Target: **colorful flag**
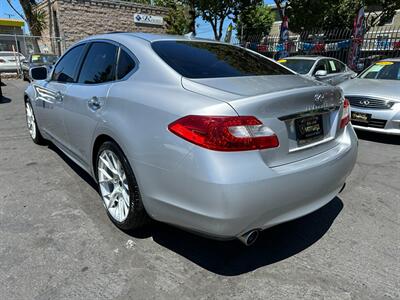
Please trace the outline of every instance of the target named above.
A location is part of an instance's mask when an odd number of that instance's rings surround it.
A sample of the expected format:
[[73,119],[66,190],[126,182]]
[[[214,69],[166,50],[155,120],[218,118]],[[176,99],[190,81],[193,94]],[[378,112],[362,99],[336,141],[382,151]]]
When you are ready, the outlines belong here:
[[280,27],[280,39],[279,44],[283,45],[279,48],[282,48],[282,50],[277,53],[276,58],[276,59],[280,59],[289,56],[288,49],[289,34],[288,21],[288,17],[286,16],[284,16]]
[[226,42],[224,43],[230,43],[231,41],[231,39],[233,27],[232,23],[230,23],[227,29],[224,41]]
[[353,37],[352,44],[349,52],[348,59],[348,65],[351,69],[356,70],[357,70],[357,64],[360,54],[365,30],[364,27],[364,17],[365,19],[364,7],[361,7],[357,15],[354,20]]

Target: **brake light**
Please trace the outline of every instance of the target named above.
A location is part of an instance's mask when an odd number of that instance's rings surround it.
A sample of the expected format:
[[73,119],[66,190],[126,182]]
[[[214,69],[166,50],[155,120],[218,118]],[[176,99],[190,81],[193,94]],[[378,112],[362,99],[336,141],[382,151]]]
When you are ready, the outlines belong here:
[[207,116],[189,115],[177,120],[169,125],[168,128],[171,132],[184,139],[190,142],[205,148],[218,151],[241,151],[274,148],[279,146],[279,142],[277,136],[269,127],[265,126],[256,118],[252,116]]
[[350,104],[349,100],[345,98],[344,100],[343,107],[343,112],[340,124],[340,128],[344,128],[350,121]]

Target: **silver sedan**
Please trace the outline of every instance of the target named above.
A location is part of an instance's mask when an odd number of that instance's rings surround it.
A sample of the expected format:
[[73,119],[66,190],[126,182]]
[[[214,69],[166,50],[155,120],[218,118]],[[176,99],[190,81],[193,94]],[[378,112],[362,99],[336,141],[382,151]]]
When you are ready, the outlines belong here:
[[327,57],[321,56],[294,56],[278,60],[278,62],[296,72],[308,78],[316,80],[327,83],[332,85],[336,85],[351,78],[356,76],[357,74],[340,61],[334,58]]
[[361,73],[357,78],[344,82],[339,86],[343,88],[345,96],[350,101],[352,108],[351,117],[353,126],[358,129],[375,132],[396,135],[400,135],[400,59],[388,59],[377,62]]
[[318,209],[333,199],[342,188],[355,163],[357,152],[357,139],[349,120],[349,103],[344,100],[341,89],[305,79],[271,60],[245,49],[217,42],[170,36],[133,33],[113,33],[85,39],[73,46],[59,60],[48,77],[45,68],[40,67],[31,69],[31,76],[36,80],[26,89],[25,98],[28,128],[34,142],[42,143],[48,140],[54,143],[98,182],[100,194],[109,217],[121,229],[137,228],[145,224],[149,217],[219,239],[238,238],[247,245],[253,243],[261,230],[305,215]]

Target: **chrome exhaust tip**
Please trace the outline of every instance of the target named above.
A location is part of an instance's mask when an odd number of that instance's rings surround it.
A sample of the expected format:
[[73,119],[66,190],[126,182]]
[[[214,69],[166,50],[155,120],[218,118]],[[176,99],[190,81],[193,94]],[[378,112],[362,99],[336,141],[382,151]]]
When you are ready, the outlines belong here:
[[247,246],[250,246],[255,243],[259,236],[259,231],[257,228],[256,230],[252,230],[246,233],[239,237],[238,238],[241,242]]

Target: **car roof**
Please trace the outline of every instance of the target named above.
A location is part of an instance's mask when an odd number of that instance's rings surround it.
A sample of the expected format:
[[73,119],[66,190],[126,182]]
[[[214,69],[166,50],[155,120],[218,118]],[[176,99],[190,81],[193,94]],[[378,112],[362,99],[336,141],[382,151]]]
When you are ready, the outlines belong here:
[[91,36],[83,40],[102,39],[110,39],[110,37],[132,37],[151,42],[163,40],[178,40],[183,41],[181,40],[194,41],[205,41],[222,43],[217,41],[209,39],[197,38],[192,36],[186,35],[180,35],[158,34],[152,33],[132,32],[111,32],[107,33]]
[[378,61],[387,61],[396,62],[400,62],[400,58],[386,58]]
[[15,54],[13,53],[18,54],[22,55],[22,54],[18,52],[8,51],[0,51],[0,55],[3,54]]
[[297,56],[293,56],[284,58],[285,59],[298,59],[313,60],[315,61],[321,59],[334,59],[336,58],[322,56],[314,55],[301,55]]

